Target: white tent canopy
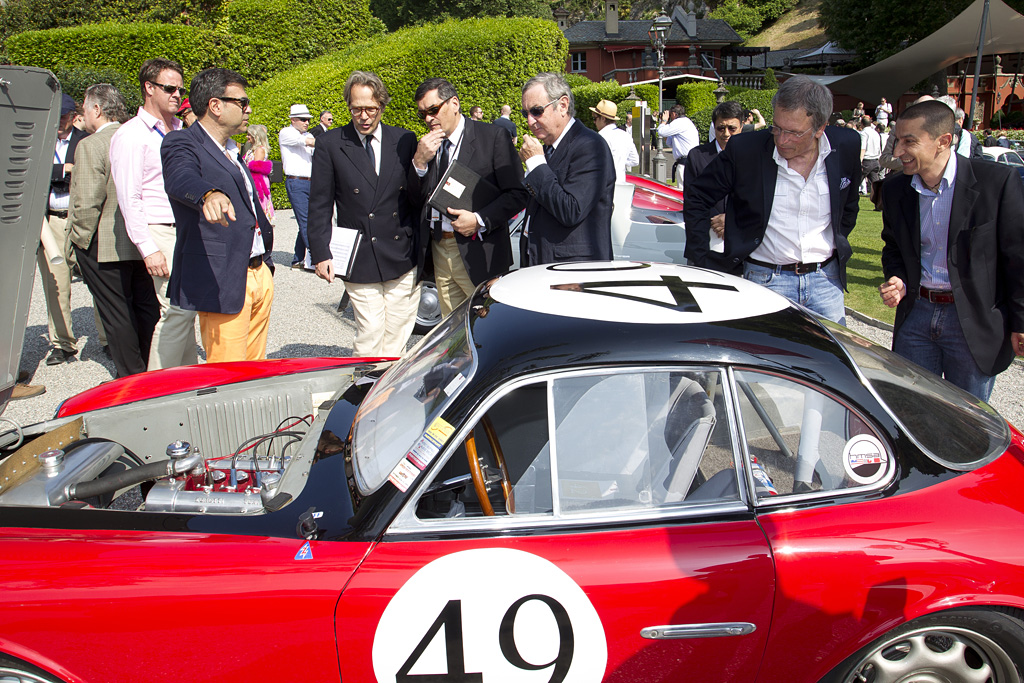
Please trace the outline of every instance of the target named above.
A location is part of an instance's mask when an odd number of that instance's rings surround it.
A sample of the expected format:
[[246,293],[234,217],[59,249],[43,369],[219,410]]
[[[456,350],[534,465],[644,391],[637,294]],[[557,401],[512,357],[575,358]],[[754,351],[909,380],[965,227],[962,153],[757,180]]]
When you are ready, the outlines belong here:
[[[881,96],[894,101],[915,84],[935,73],[961,60],[976,56],[985,0],[975,0],[969,7],[947,24],[919,42],[888,58],[848,76],[811,77],[838,93],[847,94],[868,102],[878,102]],[[988,20],[985,29],[984,55],[1024,52],[1024,17],[999,0],[990,0]]]

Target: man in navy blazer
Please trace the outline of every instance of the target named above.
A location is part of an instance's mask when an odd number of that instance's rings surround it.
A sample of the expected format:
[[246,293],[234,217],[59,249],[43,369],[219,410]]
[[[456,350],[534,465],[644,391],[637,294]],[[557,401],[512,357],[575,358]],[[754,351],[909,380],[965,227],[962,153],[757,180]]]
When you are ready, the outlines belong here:
[[612,260],[610,228],[613,206],[615,175],[614,162],[609,148],[601,136],[575,119],[575,105],[571,90],[561,74],[541,73],[527,81],[522,90],[523,114],[534,137],[526,134],[519,154],[526,166],[525,186],[530,195],[527,207],[524,233],[520,243],[522,266],[569,261]]
[[202,339],[208,362],[263,359],[266,355],[266,340],[273,294],[272,228],[259,203],[252,178],[231,136],[246,132],[251,109],[245,90],[247,82],[241,75],[228,69],[210,68],[195,75],[190,84],[190,102],[198,119],[194,126],[167,134],[160,148],[164,180],[176,222],[176,240],[168,290],[171,303],[186,310],[198,310]]
[[[787,78],[773,98],[774,124],[769,129],[735,136],[690,186],[684,206],[686,237],[685,256],[693,265],[728,272],[741,265],[745,278],[768,287],[831,320],[844,323],[845,266],[852,253],[848,237],[855,224],[858,208],[857,184],[860,177],[860,138],[853,130],[825,126],[833,108],[831,91],[805,76]],[[723,253],[709,251],[709,233],[714,204],[728,196]]]

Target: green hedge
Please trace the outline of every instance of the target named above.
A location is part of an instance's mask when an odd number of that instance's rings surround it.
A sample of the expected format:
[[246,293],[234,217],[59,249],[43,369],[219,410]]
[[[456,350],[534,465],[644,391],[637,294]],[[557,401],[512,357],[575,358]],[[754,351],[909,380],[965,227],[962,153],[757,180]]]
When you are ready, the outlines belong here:
[[[470,105],[482,106],[486,121],[495,118],[504,103],[513,108],[512,118],[522,131],[526,124],[519,113],[522,83],[540,71],[563,71],[567,56],[567,40],[553,22],[526,18],[491,18],[449,22],[401,30],[360,43],[280,73],[250,91],[255,106],[251,122],[266,125],[272,137],[288,123],[289,105],[304,102],[312,112],[332,110],[336,125],[344,125],[351,119],[342,95],[346,78],[355,70],[373,71],[383,79],[393,99],[382,116],[385,123],[407,128],[421,134],[427,130],[417,115],[413,96],[418,85],[429,77],[444,76],[456,86],[467,114]],[[287,206],[283,186],[275,188],[274,205]],[[273,145],[272,158],[280,158],[277,146]]]
[[53,69],[63,65],[115,70],[127,76],[136,78],[142,63],[149,58],[163,55],[182,64],[186,80],[202,69],[215,66],[236,69],[254,84],[281,69],[285,62],[283,51],[272,43],[248,37],[186,26],[149,23],[131,24],[108,23],[21,33],[11,37],[6,44],[8,55],[14,63]]
[[[618,106],[620,118],[624,118],[626,111],[622,104],[630,93],[629,87],[621,85],[614,81],[606,81],[601,83],[589,83],[588,85],[576,86],[572,88],[576,109],[576,116],[589,127],[594,128],[594,116],[589,107],[595,107],[600,100],[610,100]],[[658,93],[656,84],[635,85],[636,95],[647,102],[651,111],[656,110],[658,105]]]
[[713,108],[717,102],[714,91],[718,86],[716,82],[708,81],[695,81],[681,84],[676,88],[676,102],[686,108],[687,116],[691,116],[704,109]]
[[104,68],[98,69],[63,66],[59,65],[52,70],[61,86],[63,92],[70,94],[80,104],[83,100],[85,90],[91,85],[99,83],[108,83],[116,87],[124,98],[129,115],[133,115],[142,104],[142,97],[139,86],[137,74],[130,77],[115,69]]
[[[771,125],[773,121],[773,114],[771,106],[771,99],[776,91],[756,90],[742,90],[729,99],[739,102],[746,109],[759,109],[767,124]],[[712,121],[713,107],[697,112],[690,116],[698,130],[702,143],[709,140],[708,134]]]
[[297,63],[318,57],[326,53],[385,32],[384,23],[370,13],[368,0],[319,0],[313,4],[297,0],[232,0],[225,9],[228,19],[228,27],[232,33],[262,40],[279,46],[290,63]]

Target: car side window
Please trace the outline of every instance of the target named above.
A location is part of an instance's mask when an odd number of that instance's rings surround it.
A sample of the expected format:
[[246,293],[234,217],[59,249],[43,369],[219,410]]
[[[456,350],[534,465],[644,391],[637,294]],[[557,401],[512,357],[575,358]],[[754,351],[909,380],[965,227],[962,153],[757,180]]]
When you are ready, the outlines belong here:
[[514,389],[491,406],[453,452],[420,499],[416,514],[420,519],[512,515],[574,516],[607,510],[637,510],[739,499],[735,459],[721,370],[677,371],[651,370],[560,376]]
[[734,372],[740,420],[757,497],[762,501],[785,495],[840,490],[876,484],[888,478],[892,468],[892,459],[881,437],[858,415],[836,400],[807,385],[772,374],[744,370]]

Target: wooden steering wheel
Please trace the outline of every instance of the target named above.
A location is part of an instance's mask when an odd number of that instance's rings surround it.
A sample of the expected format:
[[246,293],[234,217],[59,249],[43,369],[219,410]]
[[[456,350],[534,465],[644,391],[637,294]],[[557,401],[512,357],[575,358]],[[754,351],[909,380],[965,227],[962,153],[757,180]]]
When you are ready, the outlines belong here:
[[[467,436],[464,443],[471,475],[475,491],[483,512],[485,516],[494,516],[495,512],[489,499],[487,484],[476,446],[474,433],[472,429]],[[498,439],[497,434],[489,418],[485,415],[481,421],[492,453],[497,464],[501,475],[501,486],[507,509],[510,514],[515,514],[514,494],[511,481],[503,454]]]

